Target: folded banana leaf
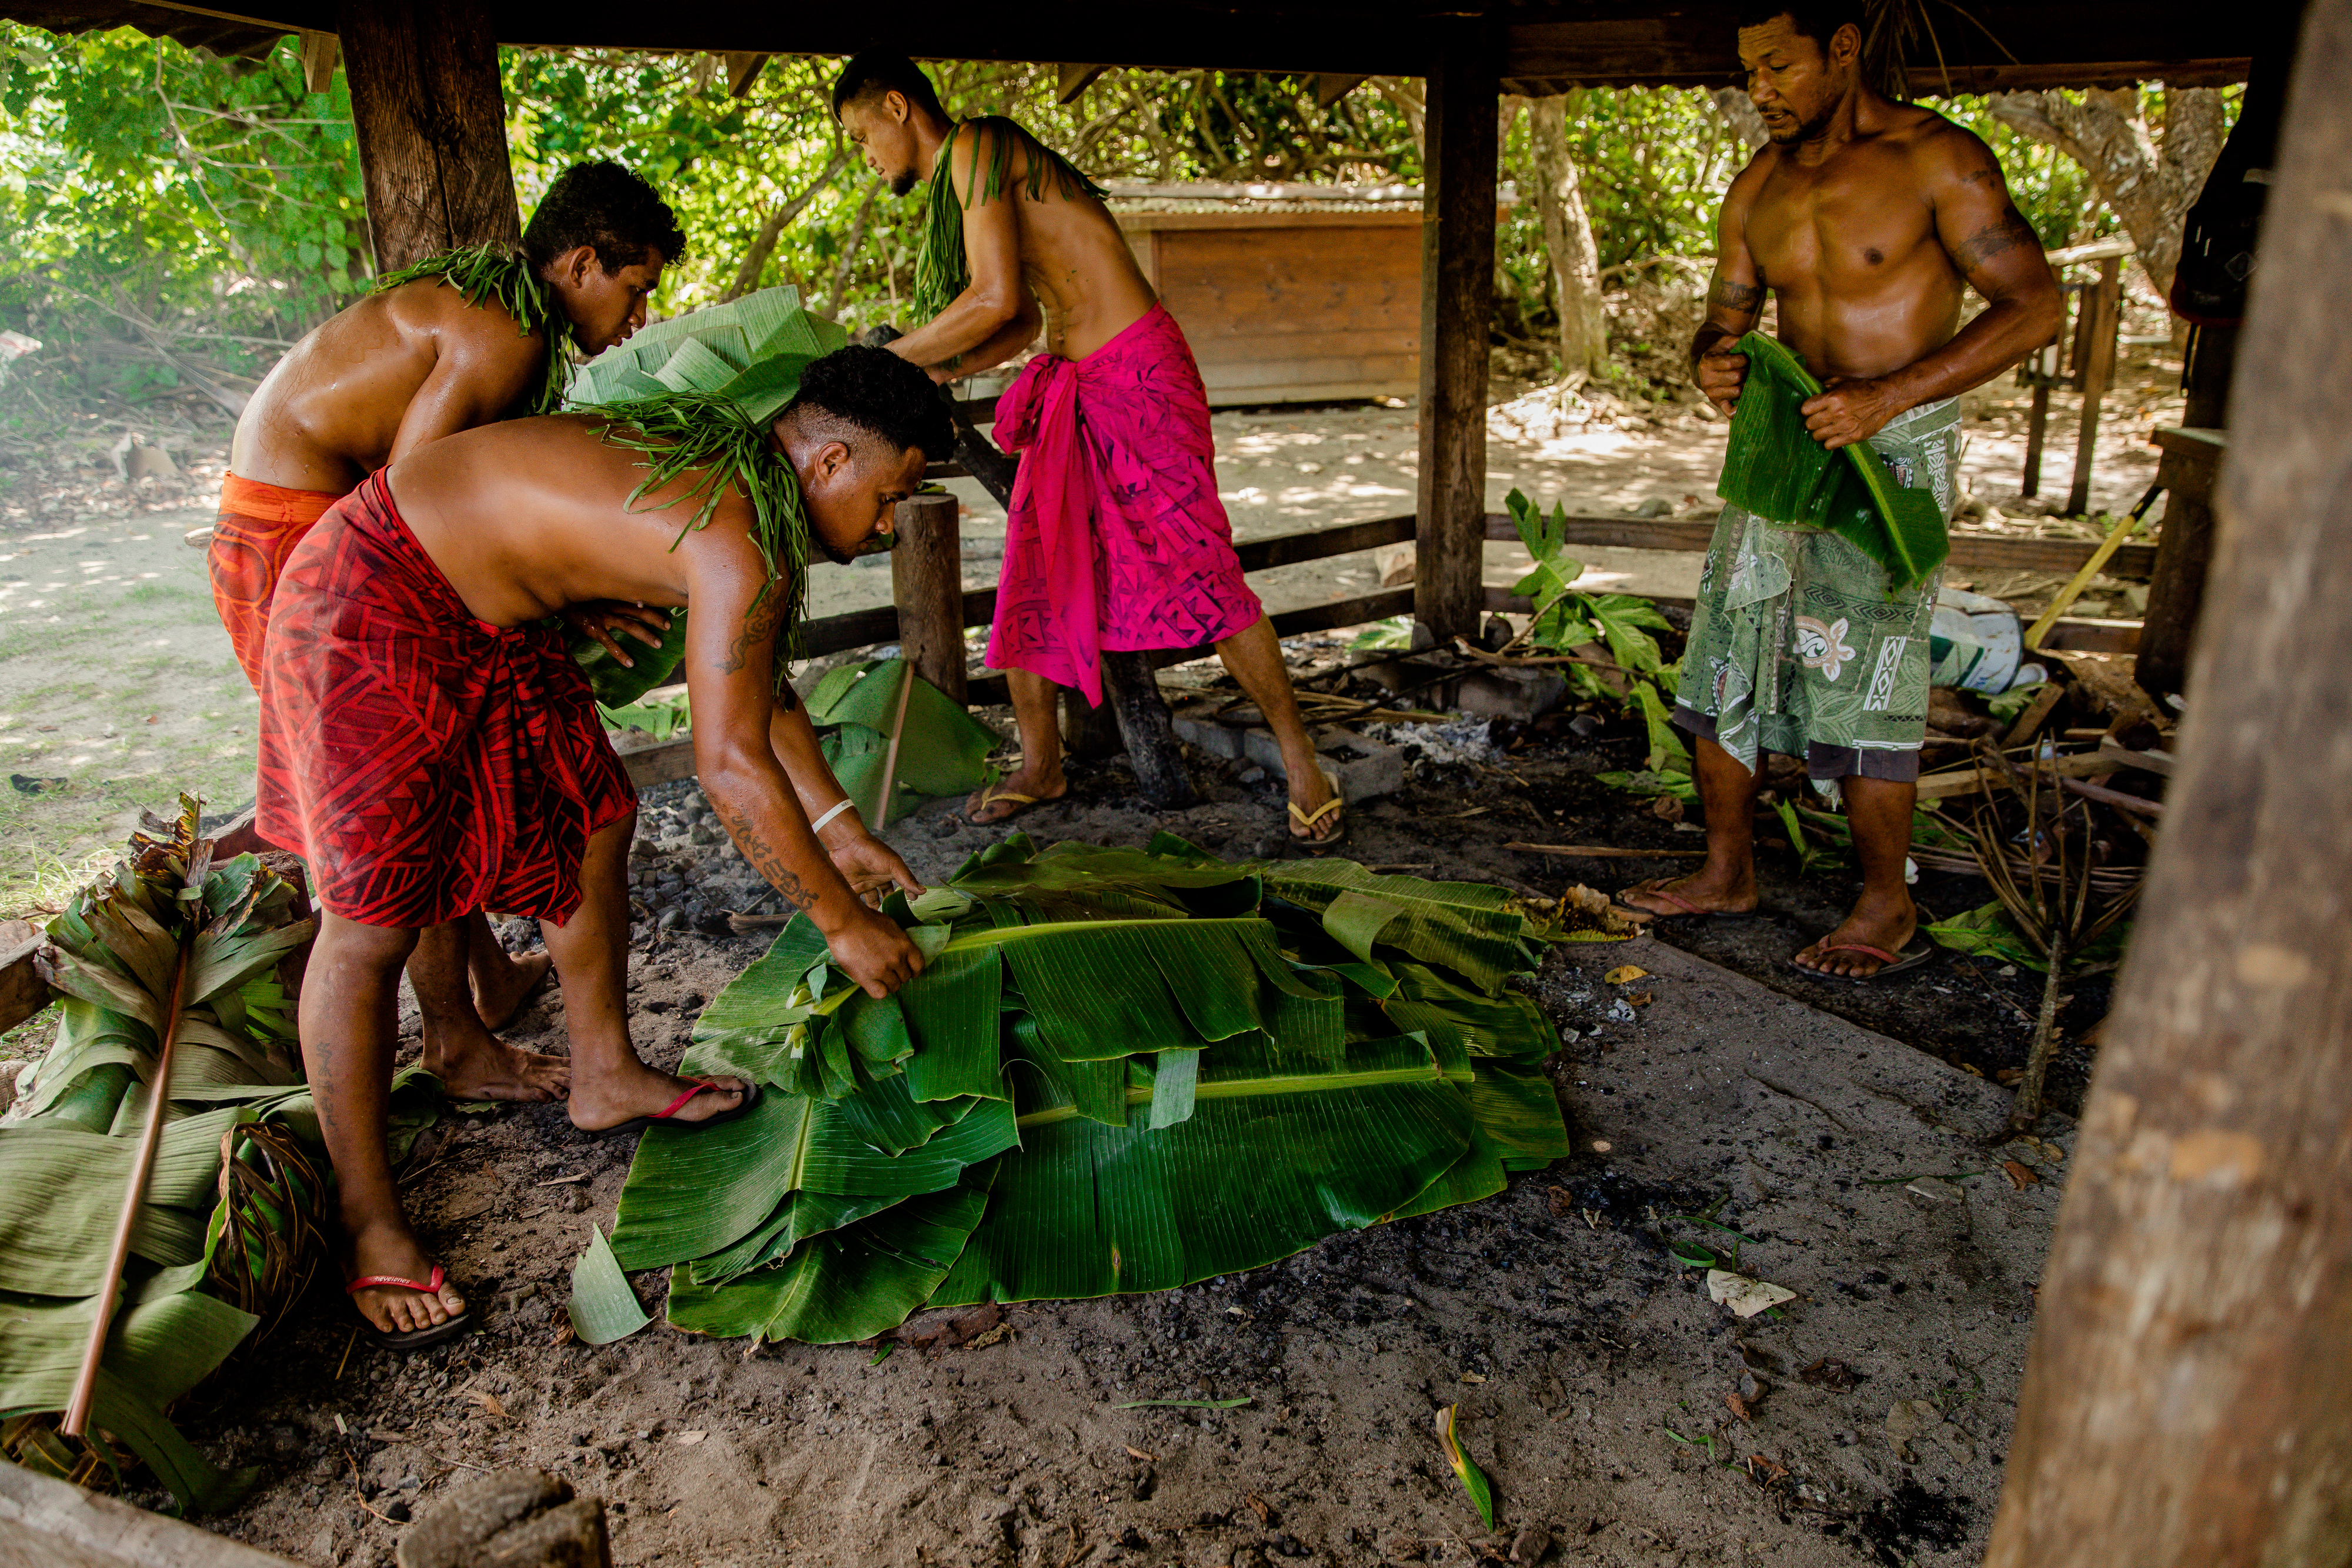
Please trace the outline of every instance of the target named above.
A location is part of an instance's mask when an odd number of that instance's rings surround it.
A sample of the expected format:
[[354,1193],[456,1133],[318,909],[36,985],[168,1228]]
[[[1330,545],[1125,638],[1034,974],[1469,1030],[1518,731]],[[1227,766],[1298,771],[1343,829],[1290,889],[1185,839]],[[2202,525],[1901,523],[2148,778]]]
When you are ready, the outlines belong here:
[[907,682],[901,736],[887,820],[895,823],[923,799],[964,794],[992,782],[997,775],[986,758],[1002,744],[1002,738],[918,674],[904,659],[891,659],[845,664],[828,672],[807,699],[811,719],[818,730],[824,759],[867,823],[878,822],[890,732],[900,724],[900,699]]
[[[167,1408],[225,1363],[262,1322],[222,1297],[248,1291],[253,1260],[236,1249],[221,1253],[224,1135],[265,1121],[315,1146],[320,1129],[295,1054],[294,1000],[278,980],[278,963],[310,936],[313,922],[293,917],[298,889],[253,855],[207,864],[198,847],[198,806],[184,797],[176,824],[148,820],[124,860],[76,896],[46,931],[56,955],[47,977],[62,996],[57,1038],[25,1084],[23,1113],[0,1126],[0,1422],[64,1408],[106,1281],[105,1266],[136,1144],[156,1092],[156,1059],[182,940],[190,950],[161,1143],[133,1231],[123,1299],[101,1362],[93,1422],[149,1468],[186,1508],[227,1507],[254,1477],[217,1470],[176,1432]],[[418,1074],[394,1086],[394,1152],[432,1119],[438,1086]],[[272,1228],[295,1250],[318,1245],[308,1216],[280,1213]]]
[[[768,288],[649,326],[583,366],[573,374],[569,404],[582,410],[675,392],[709,392],[733,400],[756,424],[772,419],[796,393],[802,372],[810,361],[847,343],[845,329],[803,308],[796,287]],[[567,649],[588,674],[596,700],[606,708],[625,707],[652,689],[674,682],[685,644],[686,612],[679,611],[658,651],[629,643],[633,664],[622,667],[593,641],[576,632],[567,632]]]
[[[924,974],[883,1002],[868,998],[834,967],[815,930],[797,920],[702,1013],[682,1070],[753,1078],[767,1091],[750,1116],[706,1133],[656,1127],[643,1137],[609,1248],[621,1269],[671,1268],[667,1321],[688,1332],[831,1343],[871,1337],[925,1306],[1160,1291],[1276,1260],[1344,1230],[1492,1196],[1512,1170],[1535,1169],[1569,1153],[1565,1125],[1543,1065],[1559,1043],[1541,1010],[1505,982],[1535,967],[1543,938],[1502,889],[1374,874],[1340,862],[1228,864],[1165,834],[1144,851],[1062,842],[1043,852],[1018,833],[970,860],[943,888],[885,906],[927,953]],[[585,1303],[580,1320],[628,1325],[632,1313]]]
[[1832,453],[1808,431],[1801,404],[1824,390],[1792,351],[1774,340],[1751,330],[1736,347],[1748,363],[1729,434],[1725,466],[1717,489],[1725,500],[1772,523],[1835,531],[1886,570],[1892,591],[1912,588],[1942,564],[1949,549],[1944,516],[1931,491],[1899,486],[1876,451],[1860,441]]

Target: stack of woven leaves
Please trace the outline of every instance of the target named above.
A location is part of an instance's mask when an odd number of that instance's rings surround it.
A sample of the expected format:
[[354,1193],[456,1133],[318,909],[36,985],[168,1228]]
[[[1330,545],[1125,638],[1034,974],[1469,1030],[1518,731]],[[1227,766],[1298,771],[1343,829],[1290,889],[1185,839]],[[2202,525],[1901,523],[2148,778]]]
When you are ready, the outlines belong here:
[[813,928],[798,921],[700,1016],[684,1071],[743,1075],[765,1090],[748,1116],[709,1132],[655,1129],[640,1144],[609,1243],[598,1234],[575,1270],[574,1322],[584,1339],[611,1340],[647,1322],[622,1271],[669,1266],[668,1322],[688,1331],[829,1343],[866,1339],[930,1306],[1165,1290],[1281,1259],[1336,1232],[1480,1199],[1568,1152],[1566,1131],[1543,1064],[1559,1042],[1541,1011],[1508,981],[1534,968],[1545,940],[1612,936],[1591,917],[1526,912],[1499,887],[1383,875],[1332,860],[1231,865],[1164,834],[1144,851],[1063,842],[1044,852],[1015,833],[922,898],[887,906],[929,956],[919,978],[878,1002],[845,979]]
[[583,407],[631,401],[673,392],[707,392],[734,400],[755,424],[771,421],[796,392],[802,370],[814,360],[846,345],[847,333],[839,324],[803,309],[797,288],[785,287],[764,289],[649,325],[578,369],[571,387],[569,402]]
[[[314,922],[296,916],[298,887],[251,854],[215,862],[198,835],[197,803],[185,798],[176,823],[149,819],[122,862],[81,892],[48,926],[50,982],[61,992],[55,1040],[25,1085],[23,1111],[0,1125],[0,1450],[15,1461],[94,1486],[142,1460],[185,1507],[226,1507],[252,1478],[218,1471],[177,1433],[166,1412],[237,1352],[264,1337],[304,1291],[320,1260],[327,1183],[316,1114],[295,1057],[293,1002],[280,966],[309,941]],[[142,1191],[118,1301],[106,1265],[140,1135],[160,1094],[165,1114],[156,1162]],[[88,1439],[58,1431],[97,1311],[112,1312]],[[403,1149],[432,1117],[433,1081],[411,1073],[394,1090],[394,1147]],[[168,1084],[158,1082],[160,1040],[177,1011]]]

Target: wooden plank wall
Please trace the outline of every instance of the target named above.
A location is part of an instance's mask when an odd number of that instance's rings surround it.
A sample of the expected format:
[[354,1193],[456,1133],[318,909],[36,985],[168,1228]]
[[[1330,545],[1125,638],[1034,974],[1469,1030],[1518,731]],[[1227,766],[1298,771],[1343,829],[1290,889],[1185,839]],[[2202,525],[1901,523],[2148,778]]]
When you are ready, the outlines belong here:
[[1122,214],[1119,217],[1144,272],[1192,344],[1213,406],[1412,395],[1418,382],[1421,293],[1420,215],[1417,212],[1353,214],[1250,211],[1227,214]]

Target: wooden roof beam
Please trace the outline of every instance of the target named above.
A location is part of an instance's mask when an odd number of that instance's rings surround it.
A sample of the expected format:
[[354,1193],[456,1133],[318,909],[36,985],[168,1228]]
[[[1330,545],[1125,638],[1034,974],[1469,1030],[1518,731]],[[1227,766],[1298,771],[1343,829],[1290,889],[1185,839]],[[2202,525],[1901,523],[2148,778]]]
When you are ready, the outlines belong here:
[[772,55],[767,52],[729,51],[724,54],[723,58],[728,78],[729,98],[740,99],[746,96]]
[[302,31],[300,35],[300,63],[307,93],[323,93],[331,91],[340,56],[340,39],[334,33]]
[[1112,67],[1103,64],[1061,63],[1057,65],[1056,98],[1059,104],[1066,106],[1074,102],[1085,89]]

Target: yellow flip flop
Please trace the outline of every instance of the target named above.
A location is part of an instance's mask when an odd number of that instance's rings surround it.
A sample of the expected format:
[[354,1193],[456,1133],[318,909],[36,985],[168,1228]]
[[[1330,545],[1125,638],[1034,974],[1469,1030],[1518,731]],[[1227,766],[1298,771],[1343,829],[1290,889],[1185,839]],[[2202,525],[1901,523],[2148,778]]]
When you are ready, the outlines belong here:
[[[1015,791],[1003,790],[984,795],[976,810],[983,811],[998,802],[1010,801],[1025,810],[1045,803],[1041,798]],[[1024,813],[1021,810],[1000,817],[991,819],[986,822],[979,822],[969,814],[967,820],[973,821],[973,825],[985,826],[1013,820]]]
[[[1294,831],[1291,836],[1296,842],[1318,847],[1329,847],[1344,842],[1346,836],[1344,804],[1337,776],[1328,769],[1318,768],[1318,771],[1332,791],[1331,798],[1311,813],[1302,811],[1295,802],[1288,803],[1287,809],[1294,825],[1306,832]],[[1324,817],[1339,815],[1338,831],[1328,838],[1319,839],[1308,836]]]

